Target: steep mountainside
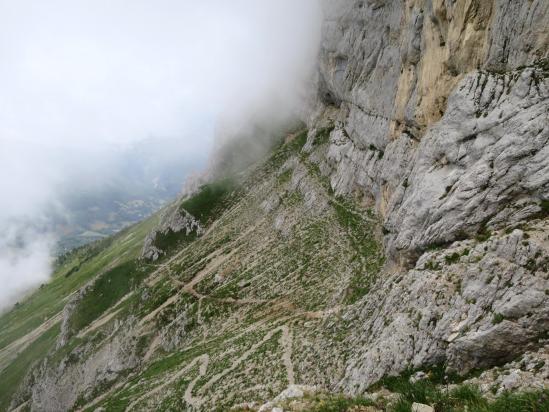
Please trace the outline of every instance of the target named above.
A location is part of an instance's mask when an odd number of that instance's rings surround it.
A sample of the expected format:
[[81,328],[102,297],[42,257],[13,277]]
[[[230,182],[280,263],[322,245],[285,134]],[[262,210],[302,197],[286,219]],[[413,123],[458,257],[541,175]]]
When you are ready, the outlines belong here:
[[325,19],[317,82],[318,90],[303,128],[284,135],[272,152],[245,170],[212,173],[210,181],[150,219],[100,243],[73,252],[61,260],[53,280],[0,318],[0,410],[230,410],[346,410],[411,410],[412,402],[430,403],[438,410],[547,410],[549,403],[549,132],[548,0],[363,0],[325,0]]
[[[362,308],[366,320],[372,310],[397,315],[393,322],[374,333],[367,327],[356,332],[361,345],[359,357],[348,365],[342,385],[363,387],[389,370],[396,371],[409,361],[416,366],[438,360],[447,361],[450,368],[459,370],[490,366],[518,355],[529,346],[538,347],[548,328],[547,265],[547,217],[549,213],[548,31],[549,1],[371,1],[326,1],[327,20],[320,64],[320,103],[308,123],[314,126],[333,121],[336,127],[330,136],[328,154],[318,163],[337,194],[357,194],[382,214],[385,252],[394,264],[391,271],[402,273],[401,292],[420,293],[407,304],[400,294],[393,304],[379,311],[379,303],[398,291],[388,283],[372,308]],[[481,255],[472,258],[456,256],[478,248]],[[505,321],[494,324],[489,319],[500,313]],[[453,278],[457,287],[453,291],[448,282]],[[423,319],[416,326],[414,316]]]

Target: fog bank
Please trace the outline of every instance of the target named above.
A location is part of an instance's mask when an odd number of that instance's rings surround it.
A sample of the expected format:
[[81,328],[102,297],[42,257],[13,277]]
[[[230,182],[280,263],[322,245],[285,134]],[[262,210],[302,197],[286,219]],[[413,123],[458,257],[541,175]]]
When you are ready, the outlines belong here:
[[[300,108],[314,67],[319,38],[320,11],[316,0],[208,0],[194,1],[96,0],[0,1],[0,168],[0,277],[0,310],[14,303],[19,294],[47,280],[51,272],[51,251],[55,243],[49,226],[51,214],[71,214],[62,195],[83,187],[100,188],[117,180],[122,160],[144,140],[178,142],[166,151],[166,163],[180,160],[199,168],[205,165],[220,123],[238,124],[252,117],[281,117]],[[162,164],[161,150],[155,150],[155,164]]]

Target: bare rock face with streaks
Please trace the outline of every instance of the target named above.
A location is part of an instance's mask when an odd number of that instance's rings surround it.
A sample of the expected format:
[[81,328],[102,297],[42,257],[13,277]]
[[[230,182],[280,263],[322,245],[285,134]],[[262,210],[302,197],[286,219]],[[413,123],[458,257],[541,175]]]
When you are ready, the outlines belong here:
[[34,371],[32,394],[32,400],[33,410],[42,411],[57,411],[68,410],[76,404],[80,398],[90,396],[100,388],[108,388],[116,379],[137,367],[140,363],[140,355],[136,344],[137,336],[135,336],[135,321],[128,319],[126,323],[118,323],[112,326],[113,339],[106,342],[91,342],[73,349],[66,355],[54,369],[45,362]]
[[350,320],[362,324],[351,341],[353,347],[365,349],[357,352],[347,370],[345,379],[340,384],[345,388],[366,387],[387,374],[400,373],[404,364],[415,368],[431,364],[445,363],[449,369],[464,374],[474,369],[487,369],[513,360],[526,351],[547,347],[547,331],[549,327],[549,296],[545,293],[549,286],[549,257],[547,245],[548,224],[539,222],[530,225],[527,232],[517,229],[508,234],[497,232],[487,241],[467,240],[456,242],[446,249],[425,253],[418,261],[413,269],[381,279],[362,306],[348,315]]
[[[331,137],[332,145],[326,159],[332,184],[338,193],[350,193],[358,189],[375,202],[386,221],[388,253],[412,262],[431,244],[449,242],[474,233],[484,226],[503,227],[539,213],[542,202],[549,198],[549,130],[547,126],[549,105],[549,85],[546,58],[549,35],[543,23],[549,16],[547,1],[521,2],[521,6],[509,1],[479,2],[408,1],[405,6],[395,1],[338,1],[326,5],[329,17],[325,29],[321,62],[319,105],[309,122],[314,125],[335,121],[336,127]],[[515,13],[512,23],[508,17],[510,12]]]
[[549,100],[548,41],[549,1],[362,1],[325,1],[326,16],[320,62],[318,102],[308,121],[311,130],[306,148],[312,151],[321,129],[330,127],[329,148],[325,157],[318,157],[318,166],[337,194],[358,196],[364,202],[375,205],[383,220],[385,250],[392,265],[357,311],[347,316],[359,326],[351,344],[356,349],[338,388],[357,394],[383,376],[401,372],[404,368],[440,363],[464,373],[475,368],[488,368],[510,361],[528,350],[547,349],[548,311],[548,266],[547,220],[549,204]]
[[159,225],[146,237],[141,255],[145,259],[153,261],[157,260],[167,252],[158,245],[157,239],[162,236],[167,236],[182,233],[188,236],[193,233],[200,236],[203,232],[203,229],[198,221],[194,217],[184,210],[179,207],[179,203],[175,202],[166,209],[161,218]]

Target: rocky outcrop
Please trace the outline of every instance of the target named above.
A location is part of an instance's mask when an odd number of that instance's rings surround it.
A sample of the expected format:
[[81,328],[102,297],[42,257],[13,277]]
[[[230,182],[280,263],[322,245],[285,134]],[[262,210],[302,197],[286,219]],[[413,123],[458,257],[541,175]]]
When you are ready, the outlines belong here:
[[187,236],[194,234],[200,236],[204,231],[199,222],[191,215],[180,207],[180,202],[175,202],[166,209],[162,215],[160,223],[146,237],[141,255],[142,258],[153,261],[157,260],[167,252],[161,248],[164,246],[158,243],[158,238],[175,234],[181,234]]
[[333,187],[339,193],[348,194],[358,190],[373,200],[386,220],[386,244],[391,256],[402,258],[404,264],[411,265],[429,245],[455,240],[487,226],[500,227],[538,213],[542,202],[549,198],[548,122],[549,96],[546,61],[549,35],[544,23],[549,16],[549,3],[544,0],[518,3],[506,0],[447,2],[439,1],[362,1],[341,0],[326,2],[327,21],[325,25],[320,63],[319,98],[316,110],[308,121],[312,130],[334,120],[337,126],[331,134],[331,147],[325,163]]
[[69,300],[63,309],[62,315],[62,319],[60,329],[60,333],[57,339],[56,349],[58,349],[66,345],[74,334],[74,332],[71,327],[71,319],[79,303],[86,294],[93,286],[96,280],[94,279],[76,292]]
[[310,130],[306,150],[313,151],[320,130],[331,129],[326,157],[316,156],[319,167],[337,194],[354,196],[369,204],[374,204],[384,220],[384,243],[392,274],[382,278],[357,311],[347,319],[360,325],[350,345],[357,349],[338,388],[357,394],[382,376],[425,364],[443,363],[462,374],[474,368],[488,368],[508,362],[528,350],[546,347],[548,308],[547,258],[549,253],[546,239],[549,193],[549,83],[547,65],[549,34],[545,23],[549,17],[549,1],[543,0],[524,2],[509,1],[377,0],[359,1],[341,0],[323,2],[327,20],[324,25],[316,108],[308,120]]
[[530,349],[549,348],[546,334],[549,329],[549,297],[546,292],[549,288],[549,249],[546,237],[549,223],[534,223],[526,232],[517,229],[510,233],[495,234],[487,241],[468,240],[457,242],[446,249],[425,253],[411,271],[401,272],[380,280],[375,289],[357,309],[349,314],[349,320],[361,325],[349,344],[358,349],[347,369],[346,376],[340,384],[344,389],[357,388],[358,393],[386,374],[397,374],[408,366],[416,368],[423,365],[446,364],[448,368],[463,374],[473,369],[484,369],[504,364]]
[[135,333],[135,322],[129,319],[124,323],[114,325],[112,340],[107,338],[104,342],[89,342],[72,350],[58,363],[53,360],[46,359],[41,366],[34,370],[32,380],[34,384],[31,397],[33,411],[61,411],[71,409],[78,401],[82,402],[88,397],[106,388],[122,374],[137,367],[141,361]]
[[535,352],[526,352],[520,358],[501,367],[486,371],[481,374],[477,377],[467,380],[465,383],[469,385],[475,385],[484,393],[488,394],[499,395],[506,391],[529,391],[537,389],[546,389],[549,385],[549,352],[544,347]]
[[500,75],[487,72],[475,72],[465,77],[450,96],[445,114],[442,119],[430,128],[417,146],[409,170],[400,185],[395,187],[387,207],[386,229],[391,232],[387,239],[388,250],[416,256],[431,245],[445,243],[461,237],[473,237],[479,230],[511,226],[540,212],[542,201],[549,199],[549,134],[547,113],[549,109],[549,82],[538,69],[529,68]]

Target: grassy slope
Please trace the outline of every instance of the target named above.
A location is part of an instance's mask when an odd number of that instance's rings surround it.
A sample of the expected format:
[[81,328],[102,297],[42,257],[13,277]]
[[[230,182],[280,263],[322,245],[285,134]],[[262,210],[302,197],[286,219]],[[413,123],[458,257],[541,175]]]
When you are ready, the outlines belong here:
[[[264,401],[275,396],[293,380],[330,387],[343,371],[348,351],[344,340],[355,325],[344,316],[346,309],[367,295],[382,267],[384,260],[378,234],[381,229],[374,212],[360,207],[351,199],[336,198],[314,162],[302,150],[307,133],[301,133],[247,173],[235,191],[223,181],[208,186],[186,204],[187,209],[204,207],[203,220],[211,223],[206,234],[192,241],[179,244],[153,271],[143,267],[133,268],[144,237],[154,222],[146,222],[119,236],[114,243],[89,260],[67,279],[63,276],[79,263],[71,259],[60,268],[52,284],[58,283],[61,290],[56,296],[66,296],[97,273],[105,272],[74,313],[74,329],[81,330],[99,317],[107,320],[101,328],[70,341],[66,348],[49,353],[48,364],[53,369],[75,347],[96,341],[109,342],[113,322],[138,318],[140,338],[131,344],[141,359],[148,355],[141,365],[96,388],[93,394],[78,403],[91,411],[100,405],[111,411],[123,410],[134,402],[142,410],[186,410],[193,401],[202,410],[225,410],[231,405],[246,401]],[[30,312],[17,312],[29,304],[40,312],[57,313],[65,302],[57,302],[54,310],[38,305],[31,300],[0,320],[0,325],[27,322],[26,328],[12,329],[12,340],[37,324]],[[329,396],[325,399],[313,399],[315,411],[343,411],[353,405],[367,405],[365,400]],[[438,393],[434,388],[399,389],[393,381],[395,391],[404,395],[398,410],[410,410],[410,400],[419,400],[418,393],[431,402]],[[19,380],[30,362],[21,356],[9,368]],[[58,332],[53,328],[38,344],[41,348],[31,358],[40,358],[53,342],[45,338]],[[117,301],[129,290],[137,291],[124,304],[124,310],[118,311]],[[47,286],[32,297],[39,301],[52,292]],[[321,131],[315,150],[325,149],[325,131]],[[0,393],[0,400],[5,402],[13,387]],[[163,346],[156,346],[161,335]],[[113,284],[117,285],[114,291],[107,290]],[[60,392],[71,388],[59,387]]]
[[8,408],[11,396],[15,390],[21,383],[27,370],[36,362],[47,354],[50,349],[54,346],[59,330],[59,324],[56,324],[45,332],[20,353],[15,360],[11,363],[2,371],[0,376],[1,380],[0,391],[0,410],[4,411]]
[[[153,321],[156,331],[162,329],[167,335],[181,333],[183,341],[167,353],[159,349],[150,363],[146,363],[129,378],[124,387],[109,394],[100,404],[110,410],[121,410],[143,396],[144,408],[189,408],[184,399],[186,391],[193,384],[192,394],[205,393],[203,410],[218,407],[222,409],[232,404],[254,399],[261,400],[274,396],[289,383],[288,366],[281,360],[288,351],[296,362],[307,362],[311,351],[299,348],[299,341],[316,340],[323,335],[321,317],[342,305],[350,304],[363,296],[384,262],[377,236],[377,220],[372,213],[360,208],[350,200],[336,198],[314,164],[304,155],[299,155],[307,134],[302,132],[291,142],[281,147],[261,165],[249,171],[238,191],[238,196],[227,196],[222,208],[216,210],[215,228],[191,244],[178,257],[173,255],[165,271],[151,288],[146,286],[137,294],[149,296],[145,302],[136,302],[131,312],[142,318],[151,313],[196,276],[202,277],[194,286],[194,292],[203,298],[182,292],[174,303],[160,310]],[[319,367],[327,369],[318,374],[330,375],[330,362],[341,362],[344,350],[336,347],[347,332],[345,321],[324,332],[333,350],[325,359],[318,359]],[[273,226],[277,213],[266,213],[261,205],[276,192],[280,197],[279,211],[286,219],[284,234]],[[298,168],[307,171],[302,183],[309,185],[304,193],[292,183]],[[148,393],[158,387],[159,382],[170,382],[157,404]],[[171,384],[170,376],[187,367],[189,372]],[[307,206],[306,197],[309,189],[320,201]],[[208,356],[208,366],[202,375],[198,363],[203,356]],[[308,371],[302,371],[296,366],[295,379],[306,380]],[[218,191],[207,191],[198,197],[217,197]],[[288,349],[286,338],[292,340],[297,347]],[[183,313],[185,322],[182,326],[176,321]],[[191,205],[200,203],[201,198],[192,200]]]
[[[96,275],[114,263],[120,263],[130,261],[138,256],[141,250],[144,238],[158,220],[156,216],[146,220],[123,231],[111,239],[100,242],[92,247],[85,247],[79,251],[71,254],[56,270],[50,282],[44,285],[11,310],[0,317],[0,362],[2,359],[2,350],[11,343],[21,338],[61,312],[70,295],[76,291]],[[42,334],[5,369],[0,372],[0,410],[5,410],[14,391],[23,378],[29,366],[44,355],[53,345],[59,330],[59,322]]]

